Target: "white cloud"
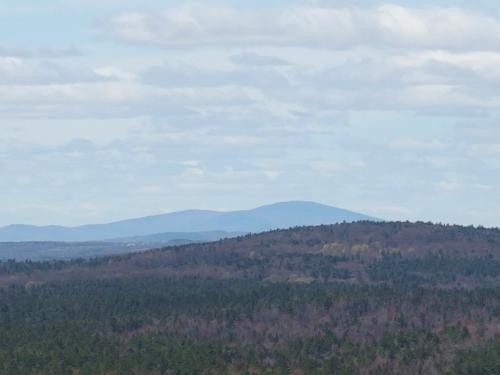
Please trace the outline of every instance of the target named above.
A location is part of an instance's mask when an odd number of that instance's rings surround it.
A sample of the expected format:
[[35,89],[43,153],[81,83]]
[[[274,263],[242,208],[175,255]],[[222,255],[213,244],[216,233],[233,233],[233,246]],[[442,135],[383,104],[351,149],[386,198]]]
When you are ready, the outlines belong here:
[[165,192],[165,188],[163,186],[159,185],[151,184],[153,185],[149,185],[141,186],[137,189],[138,193],[143,194],[148,194],[153,195],[160,194]]
[[500,157],[500,143],[495,143],[495,140],[492,140],[493,143],[471,144],[468,150],[468,155],[481,158],[488,157]]
[[[451,114],[459,112],[463,115],[498,109],[500,105],[500,93],[496,88],[500,80],[500,52],[393,51],[374,54],[369,50],[354,50],[340,54],[334,52],[274,49],[274,54],[235,55],[229,51],[219,55],[219,59],[231,62],[236,55],[251,59],[247,65],[228,65],[221,67],[209,59],[199,64],[184,63],[182,57],[158,65],[154,60],[148,65],[147,60],[137,69],[116,62],[80,68],[71,64],[47,63],[16,58],[0,58],[0,117],[130,118],[144,116],[175,118],[181,116],[199,115],[202,122],[205,116],[217,115],[221,118],[240,117],[253,113],[256,118],[261,113],[291,120],[310,119],[332,111],[406,110],[424,113]],[[271,65],[279,51],[284,60],[293,60],[297,55],[306,54],[310,56],[311,64]],[[184,58],[190,54],[184,50]]]
[[248,68],[244,69],[223,70],[207,69],[204,70],[184,65],[164,65],[162,66],[155,66],[147,69],[143,75],[143,81],[148,84],[158,86],[175,88],[184,87],[209,87],[226,86],[230,85],[235,86],[240,86],[257,87],[267,89],[285,88],[289,87],[289,83],[286,77],[275,70],[269,69],[264,70]]
[[250,66],[283,66],[290,65],[291,63],[281,58],[273,56],[268,56],[250,52],[246,52],[231,56],[230,59],[233,63],[237,65]]
[[461,186],[457,181],[453,180],[444,180],[446,181],[441,181],[435,184],[435,186],[438,190],[446,192],[452,192],[457,190],[461,188]]
[[[71,27],[60,32],[59,46],[82,45],[86,54],[71,48],[39,48],[43,41],[53,41],[52,29],[32,34],[29,45],[20,42],[30,30],[11,39],[14,44],[0,48],[0,155],[1,187],[0,207],[4,223],[15,221],[47,223],[101,221],[189,207],[224,208],[252,207],[265,201],[293,199],[318,200],[388,218],[446,218],[450,221],[499,223],[488,207],[497,197],[499,182],[500,38],[499,21],[470,2],[467,9],[421,5],[406,7],[365,0],[306,1],[250,2],[224,6],[233,2],[224,0],[179,6],[183,1],[160,2],[166,11],[158,11],[157,0],[62,0],[57,2]],[[86,19],[116,14],[107,20],[96,20],[117,43],[97,42],[75,17],[84,8]],[[37,5],[37,10],[15,13],[24,22],[52,22],[52,7]],[[81,201],[104,207],[95,216]],[[469,216],[474,207],[484,207],[482,216]]]
[[16,47],[12,47],[0,46],[0,57],[23,58],[27,58],[34,59],[38,58],[53,59],[58,59],[68,57],[78,57],[83,55],[83,52],[78,48],[74,46],[60,47],[45,46],[33,49],[22,48]]
[[27,117],[105,118],[130,118],[144,116],[164,115],[169,117],[181,115],[188,115],[191,111],[190,107],[217,106],[247,104],[256,100],[252,92],[245,92],[244,90],[226,89],[221,88],[208,91],[200,90],[167,90],[149,87],[133,82],[110,82],[62,84],[40,85],[20,85],[0,86],[0,117]]
[[96,82],[108,80],[108,78],[93,71],[87,68],[70,68],[54,62],[45,61],[39,62],[29,61],[14,57],[0,57],[0,85],[36,85],[63,84],[85,82]]
[[188,160],[181,162],[182,165],[190,167],[197,167],[201,165],[200,161],[192,160]]
[[116,38],[127,42],[150,44],[165,47],[180,47],[206,45],[280,45],[328,48],[351,48],[357,45],[398,48],[424,48],[462,50],[495,49],[500,46],[500,23],[487,15],[450,7],[437,7],[411,8],[388,4],[370,8],[352,7],[340,7],[313,5],[294,6],[274,12],[238,9],[227,6],[212,6],[198,4],[172,8],[163,12],[149,13],[142,12],[122,13],[108,20],[107,24],[108,32]]

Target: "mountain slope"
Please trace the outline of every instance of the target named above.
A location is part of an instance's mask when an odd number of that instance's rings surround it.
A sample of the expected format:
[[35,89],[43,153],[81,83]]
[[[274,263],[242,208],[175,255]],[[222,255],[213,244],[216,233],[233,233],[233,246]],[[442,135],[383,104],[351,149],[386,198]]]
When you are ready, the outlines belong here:
[[255,278],[268,281],[315,280],[319,282],[349,279],[353,282],[370,284],[384,281],[396,284],[407,283],[411,284],[453,286],[500,285],[500,230],[468,227],[435,225],[424,223],[357,222],[279,230],[210,242],[169,247],[119,256],[104,257],[82,262],[78,260],[66,263],[61,270],[61,264],[54,265],[33,263],[21,266],[46,272],[11,273],[10,264],[0,264],[0,286],[13,283],[25,284],[29,282],[42,283],[50,280],[95,279],[117,277],[127,277],[131,275],[171,277],[194,276],[232,278]]
[[190,210],[121,221],[105,224],[88,225],[76,227],[50,226],[11,225],[0,229],[0,241],[97,241],[123,237],[144,236],[160,233],[173,232],[201,232],[218,231],[241,232],[259,232],[267,230],[307,225],[333,224],[345,221],[350,222],[364,220],[377,220],[377,219],[361,214],[342,209],[311,202],[300,202],[296,201],[272,204],[249,210],[222,212],[202,210]]
[[66,262],[0,262],[0,331],[4,345],[0,345],[0,374],[216,374],[470,374],[498,374],[500,345],[500,230],[421,223],[368,221],[264,232],[216,242],[169,247],[132,254]]

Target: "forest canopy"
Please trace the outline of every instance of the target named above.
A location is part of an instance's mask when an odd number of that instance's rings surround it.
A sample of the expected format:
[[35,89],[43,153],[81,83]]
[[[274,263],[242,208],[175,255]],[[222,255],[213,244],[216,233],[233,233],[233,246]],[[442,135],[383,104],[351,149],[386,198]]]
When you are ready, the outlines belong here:
[[498,355],[500,348],[500,231],[495,229],[436,225],[425,223],[360,223],[294,228],[210,243],[179,246],[126,255],[65,262],[2,262],[0,266],[0,374],[16,374],[340,374],[493,374],[500,370]]

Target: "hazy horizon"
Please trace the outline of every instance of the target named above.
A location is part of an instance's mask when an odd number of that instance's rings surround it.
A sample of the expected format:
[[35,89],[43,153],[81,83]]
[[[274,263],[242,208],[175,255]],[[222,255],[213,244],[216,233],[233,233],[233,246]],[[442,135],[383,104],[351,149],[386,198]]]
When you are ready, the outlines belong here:
[[[46,224],[20,223],[12,223],[4,225],[0,225],[0,229],[19,225],[24,226],[47,227],[55,226],[56,227],[75,228],[87,226],[100,225],[106,225],[121,222],[131,221],[139,219],[155,217],[186,212],[199,212],[230,213],[251,211],[260,208],[276,205],[294,203],[310,203],[337,209],[344,211],[348,211],[357,214],[371,216],[363,212],[354,211],[344,207],[340,207],[319,202],[294,200],[295,201],[268,202],[270,203],[261,204],[254,207],[248,207],[239,209],[227,210],[208,209],[188,208],[179,210],[160,212],[149,214],[140,214],[136,216],[117,218],[119,219],[100,222],[90,222],[73,225],[67,225],[55,222]],[[490,228],[493,229],[500,229],[499,225],[465,224],[443,221],[421,220],[397,219],[393,220],[380,217],[372,217],[372,219],[387,222],[405,222],[416,223],[418,222],[431,223],[439,225],[459,225]],[[168,229],[165,233],[169,233]]]
[[232,210],[247,209],[278,201],[313,201],[389,220],[415,220],[500,227],[500,128],[498,124],[500,105],[500,10],[496,1],[312,1],[165,1],[21,0],[14,2],[0,1],[0,142],[0,226],[16,223],[43,225],[56,224],[70,226],[106,222],[189,209]]
[[[131,217],[121,218],[120,219],[106,222],[91,222],[78,225],[66,226],[62,224],[54,223],[43,225],[38,225],[30,223],[12,223],[5,225],[1,225],[0,229],[6,227],[19,225],[36,226],[61,226],[71,228],[89,225],[103,225],[132,220],[172,214],[192,212],[202,212],[204,211],[218,213],[232,213],[250,211],[262,208],[273,206],[301,204],[306,204],[317,205],[337,209],[343,211],[347,211],[362,215],[365,213],[360,212],[355,212],[345,208],[327,205],[321,202],[305,201],[284,201],[280,202],[272,202],[254,207],[231,210],[211,210],[205,209],[189,208],[182,210],[171,211],[148,215],[149,214]],[[373,217],[374,220],[383,220],[383,218],[379,218]],[[222,228],[218,230],[224,230]]]

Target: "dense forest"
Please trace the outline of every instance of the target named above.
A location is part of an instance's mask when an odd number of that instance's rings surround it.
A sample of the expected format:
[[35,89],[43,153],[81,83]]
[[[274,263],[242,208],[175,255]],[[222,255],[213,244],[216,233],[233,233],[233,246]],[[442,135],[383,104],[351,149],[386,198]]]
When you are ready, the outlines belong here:
[[135,374],[140,375],[187,374],[500,374],[500,230],[424,223],[386,223],[360,222],[314,227],[303,227],[244,236],[212,243],[177,246],[124,255],[66,261],[26,262],[6,261],[0,263],[0,374]]

